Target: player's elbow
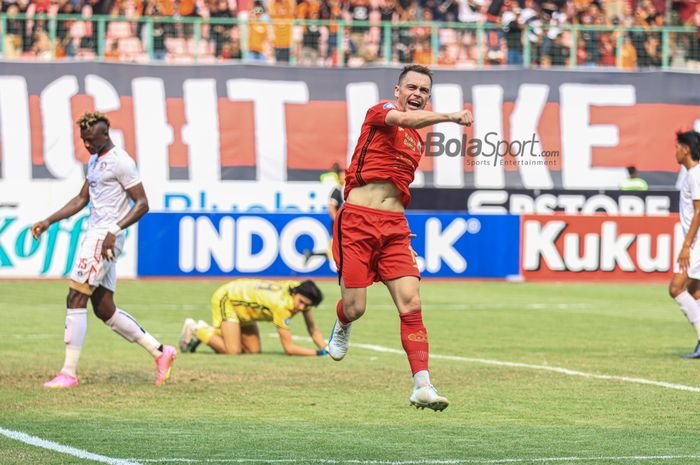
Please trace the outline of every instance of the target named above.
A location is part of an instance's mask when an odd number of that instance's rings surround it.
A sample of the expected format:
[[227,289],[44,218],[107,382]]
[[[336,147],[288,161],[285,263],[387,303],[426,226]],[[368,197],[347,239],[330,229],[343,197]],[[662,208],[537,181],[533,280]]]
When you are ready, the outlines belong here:
[[144,198],[139,200],[136,205],[136,209],[138,213],[139,217],[139,218],[147,213],[150,209],[148,202],[148,200]]
[[283,347],[283,348],[285,355],[290,356],[296,355],[291,347]]
[[78,198],[78,202],[80,209],[84,208],[88,205],[89,201],[89,196],[79,196]]
[[291,341],[281,341],[281,343],[283,350],[286,355],[293,355],[293,349],[294,347]]

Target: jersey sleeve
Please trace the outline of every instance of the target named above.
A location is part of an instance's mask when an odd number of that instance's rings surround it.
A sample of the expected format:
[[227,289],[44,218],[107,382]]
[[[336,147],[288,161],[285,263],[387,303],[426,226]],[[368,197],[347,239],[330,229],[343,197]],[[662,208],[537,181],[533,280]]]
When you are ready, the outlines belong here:
[[279,328],[289,330],[289,324],[291,315],[278,312],[274,311],[273,314],[273,324]]
[[125,189],[129,189],[142,182],[141,181],[140,175],[133,159],[127,155],[126,155],[120,159],[117,165],[115,173],[118,181],[123,187]]
[[289,323],[292,315],[289,307],[288,309],[289,303],[286,299],[278,300],[280,299],[275,299],[268,303],[270,309],[273,317],[272,320],[273,324],[279,328],[289,330]]
[[365,122],[372,126],[387,126],[385,119],[388,112],[392,110],[397,110],[396,106],[390,102],[382,102],[376,105],[375,105],[368,110],[366,115]]

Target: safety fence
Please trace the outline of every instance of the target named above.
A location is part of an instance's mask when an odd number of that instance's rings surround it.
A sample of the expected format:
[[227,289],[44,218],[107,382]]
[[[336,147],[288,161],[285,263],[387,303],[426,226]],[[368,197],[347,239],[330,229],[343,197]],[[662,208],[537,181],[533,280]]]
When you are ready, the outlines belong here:
[[700,69],[700,33],[697,28],[676,27],[546,25],[538,26],[513,22],[506,25],[491,23],[404,22],[272,19],[254,18],[145,17],[134,18],[103,16],[0,14],[0,56],[9,59],[53,60],[58,59],[119,61],[126,62],[208,63],[231,60],[311,66],[352,66],[411,63],[461,68],[518,67],[596,67],[627,70],[653,68],[670,69]]

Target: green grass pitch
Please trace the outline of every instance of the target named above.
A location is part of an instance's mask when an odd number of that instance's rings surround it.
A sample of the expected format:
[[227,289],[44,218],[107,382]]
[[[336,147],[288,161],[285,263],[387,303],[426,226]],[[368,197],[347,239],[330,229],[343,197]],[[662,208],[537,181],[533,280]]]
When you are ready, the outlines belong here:
[[[432,382],[452,403],[444,413],[409,408],[410,372],[404,355],[355,345],[339,364],[326,357],[285,357],[271,323],[260,324],[264,353],[256,356],[216,357],[208,348],[178,356],[168,385],[155,388],[155,363],[139,346],[127,343],[90,314],[87,337],[79,366],[80,388],[67,391],[46,391],[40,386],[62,366],[66,283],[57,281],[4,281],[0,283],[0,427],[114,459],[131,459],[137,463],[368,464],[607,464],[700,464],[700,392],[682,386],[700,387],[700,362],[678,357],[693,348],[696,336],[662,285],[423,282],[422,295],[432,354],[457,357],[431,359]],[[163,342],[176,344],[184,317],[210,320],[208,301],[220,281],[121,281],[116,302]],[[399,320],[383,285],[371,287],[367,314],[353,327],[352,342],[400,350]],[[87,464],[96,462],[28,444],[0,435],[0,464]],[[324,282],[325,303],[315,311],[317,321],[327,339],[339,291],[334,282]],[[592,375],[611,375],[608,380],[547,370],[553,366]],[[292,322],[294,335],[307,336],[302,317]],[[644,384],[620,377],[664,382],[670,385]],[[527,366],[496,364],[490,361],[519,363]]]

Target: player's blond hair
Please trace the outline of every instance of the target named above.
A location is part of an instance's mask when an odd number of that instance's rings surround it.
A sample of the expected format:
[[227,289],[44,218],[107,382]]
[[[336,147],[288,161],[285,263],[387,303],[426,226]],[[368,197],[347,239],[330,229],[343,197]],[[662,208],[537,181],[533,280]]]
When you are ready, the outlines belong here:
[[110,126],[110,122],[106,115],[100,112],[85,112],[75,123],[83,130],[89,129],[91,127],[100,122],[105,123],[108,129]]

